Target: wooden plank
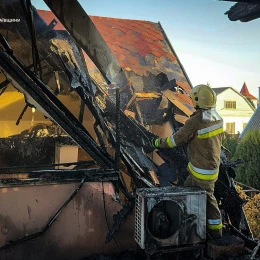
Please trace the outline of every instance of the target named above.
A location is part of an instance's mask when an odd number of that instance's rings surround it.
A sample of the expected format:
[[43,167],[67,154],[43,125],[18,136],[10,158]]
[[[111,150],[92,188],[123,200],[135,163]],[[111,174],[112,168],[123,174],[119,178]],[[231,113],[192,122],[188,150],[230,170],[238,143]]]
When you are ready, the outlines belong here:
[[190,109],[183,104],[183,103],[187,103],[189,106],[190,104],[184,100],[181,100],[177,95],[178,93],[170,91],[171,90],[166,90],[162,92],[165,97],[167,97],[170,102],[171,102],[182,111],[188,116],[189,116],[195,112],[191,109]]

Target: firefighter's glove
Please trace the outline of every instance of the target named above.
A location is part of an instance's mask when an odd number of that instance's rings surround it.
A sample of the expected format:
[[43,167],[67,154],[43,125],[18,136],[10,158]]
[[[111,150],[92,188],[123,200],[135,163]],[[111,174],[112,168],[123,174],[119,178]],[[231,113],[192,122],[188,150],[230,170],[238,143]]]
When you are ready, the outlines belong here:
[[150,139],[143,147],[143,151],[146,153],[150,153],[154,151],[158,146],[159,142],[159,138],[152,138],[154,139]]

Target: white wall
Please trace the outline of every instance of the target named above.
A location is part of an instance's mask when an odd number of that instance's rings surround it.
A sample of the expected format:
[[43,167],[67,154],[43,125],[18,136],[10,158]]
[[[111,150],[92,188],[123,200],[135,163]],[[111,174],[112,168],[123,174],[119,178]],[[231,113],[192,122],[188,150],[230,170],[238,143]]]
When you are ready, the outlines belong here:
[[237,134],[238,132],[241,133],[244,127],[244,123],[248,123],[248,122],[250,118],[251,117],[229,117],[225,116],[224,118],[222,115],[224,126],[224,131],[226,131],[226,123],[233,123],[234,121],[235,125],[235,132],[233,133]]
[[[242,132],[243,128],[243,124],[248,122],[254,112],[254,111],[245,99],[239,94],[231,88],[225,90],[221,93],[217,95],[217,100],[216,109],[219,114],[223,119],[224,125],[224,131],[226,131],[226,123],[235,123],[235,134],[237,134],[237,132]],[[236,109],[225,109],[224,105],[224,101],[236,101]]]

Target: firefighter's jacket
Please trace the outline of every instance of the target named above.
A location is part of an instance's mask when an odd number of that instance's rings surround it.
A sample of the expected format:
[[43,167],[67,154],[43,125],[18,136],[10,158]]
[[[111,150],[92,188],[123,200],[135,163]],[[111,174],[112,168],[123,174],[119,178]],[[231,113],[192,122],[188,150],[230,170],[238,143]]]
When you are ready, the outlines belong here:
[[157,146],[167,148],[169,147],[182,146],[186,143],[188,143],[188,148],[187,152],[189,160],[188,169],[193,176],[199,179],[204,180],[213,180],[217,179],[219,170],[223,127],[223,120],[218,114],[215,109],[209,109],[205,110],[199,109],[186,121],[185,125],[172,135],[166,138],[159,138],[158,141]]

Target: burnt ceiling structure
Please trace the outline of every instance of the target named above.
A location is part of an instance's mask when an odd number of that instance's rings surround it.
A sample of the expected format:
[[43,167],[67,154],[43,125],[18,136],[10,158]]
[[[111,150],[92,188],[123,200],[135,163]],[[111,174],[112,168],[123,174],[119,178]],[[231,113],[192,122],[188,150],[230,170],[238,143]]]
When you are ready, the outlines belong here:
[[[52,3],[47,3],[55,14],[59,16],[58,20],[51,12],[47,14],[32,7],[23,5],[18,1],[14,1],[11,5],[7,5],[1,10],[3,17],[13,16],[22,18],[18,24],[3,23],[1,27],[2,44],[6,51],[1,53],[3,62],[2,72],[6,78],[6,82],[12,81],[15,88],[24,94],[26,103],[25,108],[34,107],[57,124],[103,168],[112,168],[116,165],[115,160],[108,152],[103,137],[116,149],[117,137],[117,118],[122,121],[120,129],[121,141],[121,155],[125,154],[124,160],[132,162],[131,167],[135,170],[134,164],[141,172],[137,179],[141,180],[145,185],[152,186],[156,183],[151,176],[157,172],[156,166],[150,160],[141,150],[142,144],[156,134],[147,130],[152,125],[161,125],[166,122],[170,122],[172,132],[176,131],[194,111],[190,99],[187,95],[191,87],[189,80],[179,60],[160,25],[149,22],[141,21],[122,20],[93,17],[93,22],[79,4],[73,6],[74,10],[67,6],[68,2],[56,1]],[[87,129],[80,124],[82,115],[77,119],[70,112],[55,96],[68,93],[76,91],[83,103],[91,112],[95,120],[94,129],[100,144],[95,143]],[[101,75],[105,85],[101,87],[94,78],[90,76],[92,71],[86,68],[87,59],[95,64],[95,68]],[[83,17],[86,28],[81,26],[82,22],[78,17]],[[103,33],[110,29],[110,38]],[[116,89],[120,94],[116,102]],[[116,113],[116,103],[121,104]],[[125,37],[129,38],[128,44],[124,42]],[[134,115],[129,118],[126,113]],[[2,88],[6,87],[2,81]],[[23,110],[19,119],[22,119]],[[59,25],[60,20],[64,24]],[[50,14],[54,16],[49,19]],[[116,41],[112,42],[113,37]]]

